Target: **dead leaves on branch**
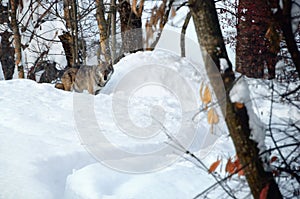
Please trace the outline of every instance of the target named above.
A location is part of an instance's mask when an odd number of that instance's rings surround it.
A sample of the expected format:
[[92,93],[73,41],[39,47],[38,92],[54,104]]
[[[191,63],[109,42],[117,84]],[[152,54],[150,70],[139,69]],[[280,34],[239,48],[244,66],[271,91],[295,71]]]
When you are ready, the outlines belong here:
[[[240,177],[245,175],[244,172],[242,165],[241,165],[239,160],[237,156],[234,157],[236,158],[228,158],[225,168],[225,173],[229,175],[233,175],[236,174]],[[220,164],[221,163],[221,159],[217,159],[216,161],[211,164],[209,169],[208,172],[210,173],[215,172],[215,171]]]
[[[150,46],[150,42],[153,38],[154,33],[157,32],[157,33],[162,32],[163,29],[168,20],[170,14],[170,18],[171,18],[175,17],[176,13],[175,9],[172,5],[174,1],[172,1],[162,0],[161,4],[159,5],[160,6],[156,5],[151,9],[151,15],[149,19],[147,19],[147,21],[145,25],[146,31],[146,36],[145,41],[147,48]],[[138,13],[136,4],[137,4],[137,0],[133,0],[132,5],[132,9],[135,14]],[[139,10],[143,4],[144,6],[144,0],[141,0],[140,5],[138,6]]]
[[133,0],[132,3],[131,8],[133,12],[137,17],[141,17],[142,15],[144,3],[144,0],[141,0],[138,6],[137,4],[137,0]]
[[209,87],[202,82],[200,88],[200,98],[203,104],[207,107],[207,106],[211,101],[212,98],[211,93]]
[[208,119],[208,123],[212,125],[217,124],[219,122],[219,118],[214,108],[210,108],[208,112],[208,116],[207,114]]
[[208,171],[210,173],[215,172],[216,169],[219,165],[221,161],[221,160],[222,159],[218,160],[211,164],[211,165]]
[[219,117],[214,107],[210,107],[209,109],[209,106],[212,102],[212,95],[210,89],[208,85],[206,85],[202,82],[200,86],[199,95],[200,93],[200,99],[204,105],[205,106],[204,109],[209,111],[207,113],[207,120],[209,125],[210,123],[211,127],[211,133],[213,133],[213,125],[217,124],[219,121]]

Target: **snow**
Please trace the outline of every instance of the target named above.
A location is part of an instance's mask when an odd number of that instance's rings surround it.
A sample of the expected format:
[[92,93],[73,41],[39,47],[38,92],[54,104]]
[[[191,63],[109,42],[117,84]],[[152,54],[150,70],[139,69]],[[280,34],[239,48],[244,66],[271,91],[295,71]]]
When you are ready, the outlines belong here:
[[5,79],[4,76],[4,74],[2,68],[1,61],[0,64],[0,81]]
[[[191,162],[181,158],[177,159],[167,166],[160,167],[154,172],[142,173],[138,175],[126,172],[121,172],[96,161],[94,154],[87,153],[86,146],[82,142],[76,119],[76,111],[84,107],[74,107],[75,94],[56,89],[50,84],[39,84],[33,81],[16,79],[9,81],[0,81],[0,105],[1,109],[0,118],[0,185],[1,189],[0,198],[11,199],[17,198],[32,199],[55,199],[64,198],[69,199],[110,198],[191,198],[214,183],[214,179],[203,170],[196,166]],[[128,69],[134,70],[138,63],[167,65],[171,69],[189,78],[189,84],[197,92],[202,75],[185,59],[181,59],[174,55],[159,51],[152,52],[141,52],[125,57],[115,67],[115,72],[107,86],[99,95],[93,96],[85,93],[77,94],[85,99],[94,99],[95,112],[97,120],[106,129],[105,134],[114,145],[118,145],[119,150],[127,150],[133,153],[139,152],[143,153],[159,149],[167,139],[164,134],[158,134],[145,141],[136,140],[131,137],[121,133],[112,121],[111,105],[114,95],[111,90],[118,84],[118,79],[123,76]],[[148,94],[157,88],[154,86],[139,90],[130,102],[133,109],[128,111],[132,120],[142,126],[148,124],[150,118],[146,108],[160,103],[167,112],[166,120],[172,119],[164,125],[172,132],[178,127],[170,125],[179,120],[181,116],[176,98],[165,98],[171,94],[162,90]],[[225,136],[212,136],[209,131],[210,127],[206,122],[205,113],[202,114],[203,122],[199,121],[199,127],[191,149],[206,165],[210,165],[221,151],[225,154],[233,156],[235,152],[231,141]],[[111,160],[117,161],[118,154],[111,154]],[[214,192],[215,197],[219,197],[223,192]],[[215,130],[225,130],[224,126],[220,126]],[[111,149],[103,146],[105,152]],[[155,158],[156,164],[160,163]]]
[[283,8],[283,0],[279,0],[279,5],[282,10]]
[[229,68],[227,60],[223,58],[220,58],[220,60],[221,70],[224,71]]

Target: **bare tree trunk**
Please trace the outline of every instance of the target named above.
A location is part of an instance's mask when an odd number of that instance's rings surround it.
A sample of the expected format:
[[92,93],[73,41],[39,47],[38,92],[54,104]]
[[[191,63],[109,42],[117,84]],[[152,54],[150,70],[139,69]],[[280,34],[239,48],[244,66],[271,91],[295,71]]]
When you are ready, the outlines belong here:
[[112,38],[111,43],[111,58],[114,62],[116,59],[116,22],[117,24],[116,19],[116,0],[111,0],[111,40]]
[[100,34],[100,43],[101,53],[104,55],[106,63],[107,61],[108,63],[111,58],[110,57],[110,52],[108,36],[108,27],[107,22],[105,18],[105,7],[103,1],[104,0],[96,0],[96,7],[97,5],[96,12],[96,17]]
[[17,69],[19,78],[24,78],[24,72],[22,64],[22,60],[21,45],[21,38],[18,25],[17,18],[17,11],[18,5],[16,1],[14,0],[10,0],[11,11],[10,13],[12,30],[13,30],[14,43],[15,53],[15,66]]
[[[81,38],[79,42],[79,46],[80,46],[78,49],[80,52],[81,57],[80,55],[78,58],[81,59],[82,62],[85,66],[86,64],[87,54],[86,43],[84,39],[84,32],[82,24],[80,20],[82,17],[79,11],[78,16],[78,20],[79,18],[77,25],[78,23],[78,32],[80,32],[80,38]],[[83,1],[82,3],[81,1],[79,6],[83,7]]]
[[66,25],[67,33],[64,33],[64,42],[68,42],[69,44],[66,43],[62,45],[64,46],[68,46],[69,49],[64,48],[67,58],[69,67],[73,67],[79,63],[78,54],[78,32],[77,9],[77,5],[76,0],[71,0],[73,1],[68,0],[64,0],[64,18],[66,22]]
[[0,33],[1,38],[0,49],[0,59],[4,76],[5,80],[9,80],[13,78],[14,68],[15,68],[14,59],[14,49],[15,48],[11,47],[10,37],[12,36],[12,33],[8,31],[4,31],[3,33]]
[[78,37],[78,26],[77,9],[77,0],[72,0],[71,3],[72,13],[71,11],[72,21],[72,36],[74,48],[74,57],[73,57],[75,65],[79,64],[79,59],[78,52],[79,54],[79,49],[78,44],[79,46]]
[[[229,92],[235,78],[232,71],[231,67],[226,70],[223,76],[223,80],[227,91],[226,98],[227,105],[226,110],[226,121],[230,134],[235,146],[237,154],[242,165],[245,166],[244,170],[250,188],[254,198],[259,198],[261,190],[268,184],[269,184],[268,198],[272,199],[282,198],[280,191],[271,173],[264,170],[263,165],[259,156],[259,151],[257,147],[257,143],[250,139],[251,130],[249,126],[249,117],[245,106],[239,107],[232,103],[229,97]],[[201,47],[205,49],[212,58],[218,67],[219,65],[219,58],[223,57],[230,63],[227,55],[215,7],[214,1],[212,0],[203,1],[189,0],[190,8],[194,21],[195,27]],[[208,72],[211,71],[212,66],[208,59],[206,59],[205,64]]]

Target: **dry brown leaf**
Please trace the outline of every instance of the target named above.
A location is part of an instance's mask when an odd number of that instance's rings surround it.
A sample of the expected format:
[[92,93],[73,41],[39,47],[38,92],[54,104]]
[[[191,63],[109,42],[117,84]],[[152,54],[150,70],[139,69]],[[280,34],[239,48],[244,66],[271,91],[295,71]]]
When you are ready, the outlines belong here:
[[[244,170],[242,168],[238,173],[239,178],[240,176],[244,176],[245,174],[244,175]],[[240,169],[240,168],[239,167],[239,169]]]
[[217,160],[216,162],[212,163],[212,164],[209,169],[209,173],[211,173],[215,171],[219,164],[220,164],[221,160]]
[[237,102],[236,101],[235,106],[237,109],[242,109],[244,106],[244,104],[239,102]]
[[271,156],[270,163],[276,162],[275,161],[279,158],[277,156],[273,156],[272,158]]
[[138,13],[136,9],[137,7],[137,0],[132,0],[132,4],[131,8],[133,12],[137,17],[138,15]]
[[214,109],[215,108],[211,108],[210,110],[209,108],[208,115],[208,123],[214,125],[212,124],[217,124],[219,122],[219,118],[217,114]]
[[227,173],[232,174],[235,172],[236,168],[235,164],[232,162],[231,158],[228,159],[225,169],[225,172],[229,172]]
[[242,166],[237,156],[236,159],[234,162],[235,166],[237,170],[241,170],[239,171],[238,172],[238,176],[242,176],[245,175],[244,172],[244,170],[240,168],[242,168]]
[[211,93],[208,86],[206,86],[202,97],[202,102],[206,105],[210,103],[211,101]]

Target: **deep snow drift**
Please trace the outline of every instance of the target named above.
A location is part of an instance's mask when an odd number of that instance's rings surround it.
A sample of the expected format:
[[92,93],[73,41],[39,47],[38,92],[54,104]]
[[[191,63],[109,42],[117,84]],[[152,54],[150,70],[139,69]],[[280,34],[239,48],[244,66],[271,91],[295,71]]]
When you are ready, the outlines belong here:
[[[68,198],[72,199],[117,198],[191,198],[215,182],[213,178],[204,171],[182,157],[169,167],[158,169],[158,171],[145,174],[131,174],[117,171],[107,167],[98,162],[85,149],[80,140],[74,118],[73,93],[55,89],[52,84],[41,84],[28,80],[13,80],[11,81],[0,81],[0,105],[1,109],[0,116],[0,185],[1,189],[0,198],[5,199],[23,198],[27,199],[49,199]],[[105,127],[110,140],[124,149],[134,152],[141,150],[153,150],[167,140],[164,135],[155,135],[150,141],[145,143],[126,138],[124,134],[118,132],[111,120],[111,102],[113,95],[111,91],[117,80],[130,67],[138,63],[149,63],[149,59],[155,63],[164,64],[168,63],[176,70],[185,75],[190,72],[191,85],[197,89],[201,80],[196,72],[187,67],[187,61],[174,56],[165,54],[145,52],[128,56],[116,65],[114,77],[108,85],[104,93],[94,96],[84,93],[79,95],[87,96],[94,99],[96,116]],[[212,147],[201,150],[197,146],[202,143],[205,134],[210,134],[210,128],[204,114],[199,116],[203,120],[198,120],[201,131],[198,131],[192,149],[203,160],[206,165],[210,165],[216,158],[220,152],[227,155],[234,155],[233,145],[228,137],[222,135]],[[177,104],[174,100],[164,97],[157,99],[161,93],[156,96],[142,97],[146,93],[141,91],[140,96],[134,97],[131,105],[134,109],[130,113],[131,119],[141,125],[147,124],[148,117],[139,112],[156,103],[161,103],[169,113],[169,118],[177,121],[180,117]],[[223,134],[225,130],[224,126],[217,126],[216,133]],[[165,124],[167,129],[174,130],[172,125]],[[217,198],[222,192],[214,192]]]

